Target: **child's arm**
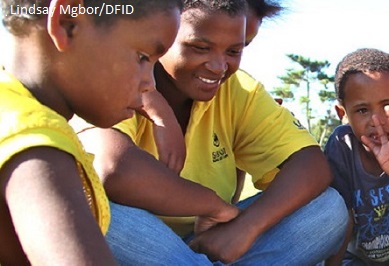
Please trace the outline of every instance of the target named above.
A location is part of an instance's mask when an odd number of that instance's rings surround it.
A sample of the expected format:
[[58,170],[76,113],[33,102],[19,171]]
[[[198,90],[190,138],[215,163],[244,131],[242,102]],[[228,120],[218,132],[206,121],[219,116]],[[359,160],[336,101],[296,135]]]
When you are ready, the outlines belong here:
[[153,156],[135,145],[129,136],[113,129],[92,128],[83,132],[78,135],[82,141],[87,151],[95,155],[94,165],[103,183],[110,200],[120,204],[145,209],[155,214],[169,216],[203,216],[208,217],[216,223],[221,222],[225,222],[236,217],[239,212],[238,208],[225,202],[212,190],[196,183],[182,178],[164,165]]
[[53,265],[115,265],[114,261],[111,253],[87,203],[80,177],[73,157],[68,154],[53,148],[45,147],[37,147],[25,151],[15,156],[2,168],[0,173],[1,187],[1,194],[5,199],[15,229],[24,251],[32,265],[44,265],[49,262]]
[[389,143],[388,139],[389,129],[389,106],[385,106],[385,111],[387,118],[385,121],[380,121],[378,117],[375,115],[372,116],[373,121],[378,133],[378,138],[380,139],[381,145],[378,145],[373,142],[366,136],[361,136],[361,141],[372,151],[380,165],[383,171],[389,174]]
[[354,224],[354,218],[352,210],[349,210],[349,219],[345,237],[344,241],[338,252],[332,256],[328,258],[325,262],[325,266],[337,266],[342,265],[342,261],[345,253],[347,249],[348,244],[352,237],[353,228]]
[[158,149],[159,159],[171,169],[178,173],[182,170],[185,161],[186,153],[185,141],[180,127],[171,108],[165,99],[157,90],[154,90],[143,94],[143,110],[136,110],[138,112],[153,122],[154,138]]

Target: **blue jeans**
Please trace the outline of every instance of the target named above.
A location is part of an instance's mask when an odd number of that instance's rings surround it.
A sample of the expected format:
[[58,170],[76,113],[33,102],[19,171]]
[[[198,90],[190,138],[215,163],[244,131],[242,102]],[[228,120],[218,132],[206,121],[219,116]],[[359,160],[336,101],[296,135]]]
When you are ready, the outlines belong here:
[[[240,265],[314,265],[325,259],[336,252],[343,240],[347,223],[348,216],[346,207],[342,198],[334,189],[329,188],[315,199],[286,218],[259,237],[249,251],[233,264]],[[116,259],[120,265],[224,265],[219,262],[212,262],[203,254],[196,253],[189,248],[186,243],[156,216],[144,210],[116,204],[111,202],[111,223],[106,238]],[[262,195],[260,193],[238,203],[238,207],[245,208]]]

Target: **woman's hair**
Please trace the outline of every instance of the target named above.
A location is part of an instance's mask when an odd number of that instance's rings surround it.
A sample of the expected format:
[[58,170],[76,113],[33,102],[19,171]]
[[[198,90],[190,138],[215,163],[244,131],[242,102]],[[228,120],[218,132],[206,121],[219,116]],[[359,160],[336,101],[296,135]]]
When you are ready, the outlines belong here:
[[258,18],[262,19],[267,18],[271,18],[276,16],[280,14],[280,12],[285,8],[275,1],[267,0],[269,1],[263,0],[246,0],[248,4],[249,9],[254,11],[254,12]]
[[344,88],[346,83],[349,76],[353,74],[373,71],[380,72],[385,71],[389,71],[389,54],[379,50],[375,49],[367,48],[362,48],[364,49],[359,49],[347,55],[341,60],[336,69],[335,78],[335,87],[336,93],[338,100],[343,101],[345,97]]
[[200,9],[206,11],[218,11],[225,12],[231,16],[239,15],[244,14],[247,10],[247,4],[246,0],[183,0],[183,11],[185,11],[191,9]]
[[[84,0],[84,7],[88,14],[94,16],[96,24],[110,24],[119,18],[124,18],[134,20],[153,15],[157,12],[167,11],[178,7],[181,12],[182,8],[182,0]],[[3,25],[11,32],[15,34],[23,33],[24,27],[27,22],[39,19],[47,15],[47,11],[50,4],[50,0],[1,0],[2,16]],[[64,13],[75,16],[82,13],[82,10],[75,8],[64,6],[61,12]]]

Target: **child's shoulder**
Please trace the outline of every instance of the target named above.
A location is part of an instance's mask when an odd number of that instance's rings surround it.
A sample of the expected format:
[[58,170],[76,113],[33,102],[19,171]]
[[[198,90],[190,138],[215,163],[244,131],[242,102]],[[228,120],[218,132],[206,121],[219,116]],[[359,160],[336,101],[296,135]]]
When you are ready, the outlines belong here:
[[343,149],[347,147],[349,147],[347,149],[351,148],[354,136],[353,131],[350,125],[346,124],[345,125],[341,125],[335,128],[328,140],[325,147],[325,151],[337,149]]
[[343,138],[348,135],[353,134],[353,132],[351,126],[347,124],[343,125],[341,125],[335,128],[332,134],[333,135],[338,136],[336,137],[344,139]]

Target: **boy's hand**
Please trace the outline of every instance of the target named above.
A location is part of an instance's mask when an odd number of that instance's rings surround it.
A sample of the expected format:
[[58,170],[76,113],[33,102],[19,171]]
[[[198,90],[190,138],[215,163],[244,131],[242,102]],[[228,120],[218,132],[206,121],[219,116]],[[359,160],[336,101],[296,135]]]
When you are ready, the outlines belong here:
[[183,169],[186,156],[186,148],[183,134],[173,111],[165,99],[156,89],[143,94],[143,109],[137,111],[152,121],[153,121],[153,126],[154,136],[159,156],[159,160],[163,162],[169,168],[178,173]]
[[389,106],[385,106],[385,112],[387,117],[385,121],[380,121],[379,118],[375,115],[372,116],[373,122],[377,130],[378,137],[380,141],[380,145],[378,145],[373,142],[366,136],[361,136],[361,141],[372,151],[380,165],[383,170],[389,175],[389,143],[388,139],[389,129]]

